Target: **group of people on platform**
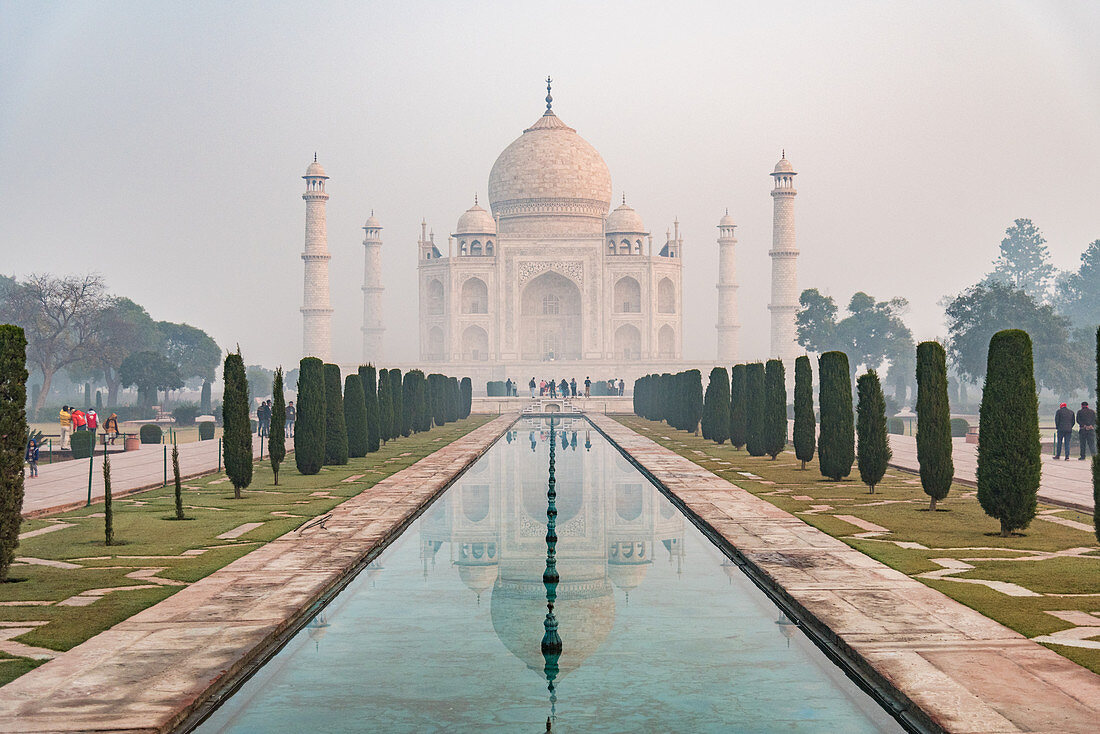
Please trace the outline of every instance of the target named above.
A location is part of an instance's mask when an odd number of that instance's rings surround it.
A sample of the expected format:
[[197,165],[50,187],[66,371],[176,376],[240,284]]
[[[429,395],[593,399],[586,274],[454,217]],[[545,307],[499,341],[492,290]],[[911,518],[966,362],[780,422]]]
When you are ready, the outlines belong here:
[[[257,421],[257,434],[262,438],[267,436],[270,430],[272,415],[272,400],[268,399],[260,404],[256,411]],[[285,437],[293,437],[294,433],[294,426],[296,418],[296,409],[293,401],[289,401],[285,407]]]
[[[533,376],[529,382],[530,394],[532,398],[541,397],[559,398],[579,397],[578,384],[575,378],[569,380],[563,379],[558,383],[554,379],[537,381]],[[625,390],[625,382],[620,378],[610,378],[606,383],[609,395],[623,395]],[[587,398],[591,397],[592,380],[587,375],[583,382],[583,397]],[[509,395],[514,394],[510,377],[506,384]]]
[[1081,402],[1081,408],[1075,414],[1065,403],[1061,404],[1055,415],[1056,441],[1054,459],[1060,459],[1064,448],[1065,460],[1070,460],[1070,442],[1074,426],[1078,428],[1080,451],[1079,460],[1086,460],[1086,449],[1090,457],[1097,454],[1096,428],[1097,416],[1095,411],[1089,407],[1088,402]]
[[[74,406],[65,405],[59,413],[60,437],[60,449],[65,450],[70,448],[70,439],[73,433],[84,431],[96,432],[99,428],[99,418],[95,410],[91,408],[85,411],[81,410]],[[119,434],[118,418],[116,413],[112,413],[103,424],[102,428],[112,445]]]

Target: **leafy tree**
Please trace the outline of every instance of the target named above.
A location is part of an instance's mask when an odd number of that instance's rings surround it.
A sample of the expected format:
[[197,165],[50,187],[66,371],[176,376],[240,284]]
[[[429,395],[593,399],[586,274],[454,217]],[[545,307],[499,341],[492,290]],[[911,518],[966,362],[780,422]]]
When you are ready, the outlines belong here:
[[767,451],[765,429],[766,422],[765,379],[765,364],[757,362],[746,365],[745,381],[746,445],[749,456],[764,456]]
[[1080,265],[1076,271],[1069,271],[1059,274],[1055,286],[1053,304],[1059,314],[1069,319],[1073,328],[1086,330],[1088,337],[1093,326],[1100,322],[1100,238],[1089,244],[1080,258]]
[[237,353],[231,353],[226,356],[223,368],[224,391],[222,408],[223,416],[223,450],[226,473],[234,487],[234,498],[241,499],[241,489],[248,487],[251,482],[253,469],[252,432],[249,411],[249,396],[244,364],[238,347]]
[[916,368],[915,355],[916,348],[911,338],[898,344],[898,348],[891,356],[891,361],[888,376],[888,382],[893,388],[896,406],[900,408],[910,404],[908,400],[909,392],[913,384],[913,376]]
[[396,438],[407,435],[404,425],[403,395],[402,384],[402,374],[400,370],[391,368],[388,372],[388,376],[390,383],[390,395],[392,406],[392,422],[390,432],[392,438]]
[[1010,286],[1025,293],[1035,301],[1041,303],[1046,299],[1055,270],[1051,262],[1045,239],[1030,219],[1015,219],[1013,226],[1006,229],[1006,235],[1000,245],[1000,253],[987,280]]
[[120,371],[122,363],[128,356],[137,352],[148,351],[160,353],[163,341],[155,323],[143,307],[126,298],[120,297],[108,300],[101,312],[96,340],[97,346],[79,366],[92,373],[102,375],[107,387],[107,405],[112,408],[118,404],[118,393],[122,385]]
[[1021,329],[1036,336],[1035,341],[1038,356],[1036,360],[1036,376],[1040,384],[1056,392],[1070,393],[1083,387],[1082,375],[1087,372],[1082,360],[1080,350],[1075,351],[1069,340],[1068,321],[1057,314],[1051,306],[1039,304],[1024,292],[1009,285],[994,282],[976,284],[950,301],[946,309],[948,332],[947,353],[956,373],[975,384],[986,376],[988,346],[994,333],[1008,329]]
[[221,350],[215,341],[201,329],[182,323],[161,321],[156,323],[156,327],[163,341],[163,352],[165,357],[176,365],[183,380],[198,378],[205,380],[214,380],[215,372],[220,359]]
[[818,450],[820,470],[823,476],[837,481],[848,476],[854,463],[855,443],[851,385],[847,355],[839,351],[823,353],[819,359],[819,387],[820,429]]
[[368,364],[359,367],[358,372],[362,384],[365,402],[367,431],[367,453],[379,451],[380,446],[380,418],[376,384],[376,373],[373,365]]
[[343,399],[341,389],[341,375],[339,366],[334,364],[324,364],[324,369],[326,416],[325,443],[325,465],[346,465],[348,461],[348,440],[344,416]]
[[286,454],[285,434],[286,426],[286,410],[284,390],[284,380],[282,366],[276,368],[273,379],[272,390],[272,404],[271,423],[268,434],[268,450],[274,478],[274,485],[278,486],[279,471]]
[[774,460],[787,444],[787,424],[785,374],[784,366],[780,359],[769,359],[765,367],[763,444],[765,453]]
[[858,414],[857,435],[858,439],[858,467],[861,479],[869,488],[871,494],[883,477],[892,454],[888,441],[885,407],[885,399],[877,373],[872,369],[860,376],[857,382],[858,402],[857,410]]
[[183,381],[175,364],[156,352],[144,351],[131,354],[123,361],[119,371],[121,385],[138,387],[140,403],[147,407],[153,404],[157,391],[164,391],[166,400],[168,391],[181,388]]
[[271,396],[271,387],[273,383],[274,372],[260,365],[249,365],[246,370],[247,381],[249,386],[250,395],[254,398],[266,399]]
[[704,398],[703,413],[701,425],[703,437],[722,445],[729,437],[730,417],[730,406],[731,402],[729,374],[724,367],[714,367],[710,374],[708,384]]
[[381,369],[378,373],[378,393],[379,415],[380,437],[383,443],[387,442],[394,437],[391,432],[393,424],[393,403],[391,393],[392,384],[389,379],[387,369]]
[[803,290],[799,297],[800,308],[796,316],[796,332],[798,344],[811,351],[823,352],[845,346],[838,341],[837,326],[838,309],[833,297],[821,294],[817,288]]
[[729,434],[731,445],[738,449],[745,445],[747,437],[746,388],[746,376],[747,366],[743,364],[733,365],[731,372],[731,401]]
[[918,418],[916,440],[922,487],[930,499],[929,510],[935,511],[937,501],[944,499],[948,494],[954,475],[952,452],[950,407],[948,401],[946,361],[946,353],[942,345],[934,341],[926,341],[917,346],[916,376],[917,380],[917,403],[916,410]]
[[874,298],[862,292],[854,293],[848,304],[846,317],[837,321],[838,310],[832,298],[821,294],[815,289],[807,289],[800,297],[801,308],[796,317],[799,344],[808,350],[821,353],[831,350],[843,351],[850,356],[850,379],[854,377],[856,369],[861,365],[867,368],[877,368],[886,360],[911,351],[913,346],[912,334],[901,318],[909,304],[904,298],[895,298],[888,301],[876,302]]
[[27,342],[23,329],[13,324],[0,325],[0,583],[5,581],[19,541],[19,532],[24,494],[24,459],[29,440],[26,416]]
[[812,460],[815,451],[816,435],[816,420],[814,412],[812,390],[812,370],[809,357],[805,355],[796,358],[795,365],[794,408],[794,422],[793,437],[796,456],[801,462],[801,468],[805,470],[806,462]]
[[1011,329],[997,332],[990,341],[986,374],[980,412],[977,470],[978,500],[986,514],[1000,520],[1002,537],[1008,537],[1013,531],[1027,527],[1036,514],[1037,498],[1041,469],[1037,395],[1032,360],[1032,342],[1026,331]]
[[347,436],[348,454],[350,458],[366,456],[368,443],[366,406],[361,380],[358,374],[349,374],[345,380],[343,402],[344,413]]
[[468,418],[471,413],[472,403],[472,380],[468,377],[463,377],[460,384],[461,394],[461,408],[459,417],[463,419]]
[[323,361],[314,357],[307,357],[300,360],[294,436],[295,461],[298,471],[304,475],[316,475],[324,465],[326,441],[326,397]]

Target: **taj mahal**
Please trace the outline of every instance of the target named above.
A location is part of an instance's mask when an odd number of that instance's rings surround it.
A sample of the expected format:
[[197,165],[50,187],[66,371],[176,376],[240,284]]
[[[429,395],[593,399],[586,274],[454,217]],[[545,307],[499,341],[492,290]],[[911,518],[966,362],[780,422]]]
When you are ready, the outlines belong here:
[[[471,376],[475,385],[508,378],[525,382],[532,375],[619,377],[630,381],[646,373],[682,370],[684,243],[676,220],[657,243],[640,214],[622,198],[613,209],[611,171],[597,150],[554,113],[548,78],[545,111],[499,154],[489,173],[486,210],[475,197],[444,243],[422,222],[417,247],[419,368]],[[782,358],[793,374],[793,359],[804,351],[795,342],[795,318],[798,306],[794,217],[795,170],[784,154],[772,172],[773,223],[770,355]],[[327,231],[325,225],[326,173],[315,157],[306,173],[306,241],[304,253],[303,354],[331,361],[331,310],[329,300]],[[718,262],[717,364],[728,366],[739,359],[735,220],[727,210],[718,223]],[[363,362],[384,363],[382,305],[382,226],[372,211],[364,226]],[[710,362],[690,365],[709,369]]]

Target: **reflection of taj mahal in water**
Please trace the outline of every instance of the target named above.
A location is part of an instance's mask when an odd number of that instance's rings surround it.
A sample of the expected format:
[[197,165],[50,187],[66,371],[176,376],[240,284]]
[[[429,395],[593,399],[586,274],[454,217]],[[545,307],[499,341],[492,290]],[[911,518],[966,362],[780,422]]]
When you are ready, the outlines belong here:
[[[557,568],[560,576],[555,611],[565,645],[559,663],[562,675],[576,668],[599,647],[614,625],[617,587],[625,597],[642,583],[653,562],[682,564],[684,517],[613,448],[601,441],[591,442],[588,423],[576,418],[555,422],[557,466],[580,465],[581,471],[562,470],[557,485]],[[494,631],[507,649],[535,672],[545,669],[540,647],[547,608],[543,573],[547,557],[547,483],[545,475],[534,478],[530,466],[532,448],[545,466],[550,435],[548,424],[527,421],[517,424],[505,439],[520,443],[519,450],[490,452],[426,512],[420,523],[421,552],[426,571],[429,564],[452,563],[463,583],[484,602],[488,594]],[[502,479],[495,485],[488,480],[494,475]]]

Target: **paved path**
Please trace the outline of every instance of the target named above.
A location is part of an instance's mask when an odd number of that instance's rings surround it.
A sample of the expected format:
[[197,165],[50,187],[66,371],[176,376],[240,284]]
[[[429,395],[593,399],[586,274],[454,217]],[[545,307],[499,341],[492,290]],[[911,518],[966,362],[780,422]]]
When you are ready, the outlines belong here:
[[[1040,488],[1038,493],[1041,500],[1089,512],[1093,511],[1094,503],[1090,460],[1080,461],[1076,458],[1055,461],[1053,457],[1044,453]],[[976,486],[977,445],[966,443],[964,438],[953,439],[953,459],[956,481]],[[893,454],[891,465],[911,471],[920,472],[916,456],[916,440],[914,436],[900,435],[890,435],[890,443]]]
[[804,624],[846,655],[863,673],[895,693],[904,715],[934,730],[979,734],[1026,732],[1095,734],[1100,716],[1100,676],[915,580],[878,562],[606,416],[591,415],[592,422],[639,463],[682,504],[754,578],[790,605]]
[[263,546],[227,566],[0,688],[0,733],[124,732],[148,734],[171,730],[204,703],[214,691],[247,666],[272,641],[304,619],[311,608],[363,564],[378,553],[420,514],[425,505],[447,487],[452,478],[479,458],[516,418],[514,414],[497,418],[336,507],[324,523],[308,524]]
[[[89,458],[49,464],[40,464],[38,478],[26,478],[23,511],[24,518],[79,506],[85,503],[88,496]],[[163,485],[165,474],[165,459],[164,446],[157,444],[146,444],[136,451],[111,454],[112,496],[119,496]],[[179,444],[181,476],[186,477],[216,471],[218,464],[220,441],[211,440]],[[92,501],[101,501],[103,496],[102,454],[98,452],[92,461]],[[172,481],[171,446],[167,446],[167,480]],[[254,455],[259,456],[261,443],[259,437],[253,436]]]

